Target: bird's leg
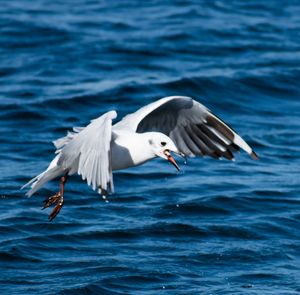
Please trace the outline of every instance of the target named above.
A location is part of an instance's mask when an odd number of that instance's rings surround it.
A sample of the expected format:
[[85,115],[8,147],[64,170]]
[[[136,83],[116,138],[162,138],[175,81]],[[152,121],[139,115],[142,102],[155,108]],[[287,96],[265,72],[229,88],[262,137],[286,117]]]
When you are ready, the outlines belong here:
[[56,205],[53,210],[49,216],[49,221],[51,221],[57,216],[61,209],[64,203],[64,188],[65,184],[67,181],[68,177],[68,173],[66,173],[65,176],[61,177],[60,186],[60,191],[56,194],[57,196],[57,200]]
[[54,204],[56,204],[53,210],[49,216],[49,221],[52,221],[57,215],[60,211],[64,203],[64,186],[68,178],[68,173],[66,173],[62,178],[61,176],[60,185],[60,189],[57,193],[46,200],[44,201],[45,203],[43,209],[44,209]]
[[108,191],[100,187],[101,195],[103,200],[108,203],[109,202],[107,198],[108,194]]
[[57,192],[56,194],[52,196],[47,199],[44,200],[44,205],[42,209],[45,209],[49,207],[57,202],[60,196],[60,192]]

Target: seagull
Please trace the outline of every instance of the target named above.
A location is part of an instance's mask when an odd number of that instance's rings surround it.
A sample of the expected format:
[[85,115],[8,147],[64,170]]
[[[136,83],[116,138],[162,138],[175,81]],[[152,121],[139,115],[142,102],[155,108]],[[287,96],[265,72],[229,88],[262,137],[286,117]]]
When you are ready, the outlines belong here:
[[30,186],[30,190],[25,194],[30,197],[49,181],[60,176],[60,187],[58,192],[44,201],[44,209],[53,205],[54,208],[49,216],[51,222],[60,211],[64,203],[64,190],[68,177],[76,173],[82,177],[93,190],[98,190],[105,200],[107,195],[114,192],[113,177],[112,172],[140,165],[154,158],[159,157],[169,161],[179,172],[180,168],[170,152],[184,157],[207,156],[218,159],[223,158],[230,160],[234,159],[233,153],[242,149],[257,161],[258,157],[252,149],[234,130],[202,104],[189,97],[183,96],[171,96],[160,99],[141,108],[135,112],[126,116],[120,121],[113,125],[112,121],[117,117],[116,111],[110,111],[93,120],[85,127],[74,127],[72,132],[68,132],[66,136],[53,141],[56,151],[56,155],[46,170],[28,182],[22,188]]

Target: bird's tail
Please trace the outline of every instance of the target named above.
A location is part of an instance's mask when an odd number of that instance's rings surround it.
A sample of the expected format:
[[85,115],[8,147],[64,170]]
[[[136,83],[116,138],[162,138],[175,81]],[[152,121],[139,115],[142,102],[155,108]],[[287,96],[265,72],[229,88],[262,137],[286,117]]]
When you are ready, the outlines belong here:
[[28,186],[32,188],[25,194],[30,197],[37,191],[46,183],[51,180],[63,174],[64,170],[61,166],[57,165],[58,160],[60,155],[57,155],[52,161],[47,169],[43,172],[37,176],[32,179],[21,188],[22,189]]

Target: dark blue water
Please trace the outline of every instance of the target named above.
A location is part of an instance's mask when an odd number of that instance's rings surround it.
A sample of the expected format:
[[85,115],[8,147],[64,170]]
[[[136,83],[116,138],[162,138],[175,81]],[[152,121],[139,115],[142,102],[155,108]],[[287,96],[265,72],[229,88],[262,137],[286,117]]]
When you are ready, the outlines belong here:
[[[1,2],[0,9],[0,218],[0,294],[296,294],[300,294],[300,158],[300,5],[299,1],[210,1],[82,1],[11,0]],[[205,158],[191,159],[186,166],[180,162],[183,172],[177,175],[173,167],[161,160],[155,160],[137,168],[115,173],[116,194],[106,203],[76,176],[67,185],[64,208],[54,222],[47,222],[49,211],[41,211],[43,200],[58,190],[55,180],[29,200],[18,188],[44,169],[53,156],[54,148],[51,141],[64,135],[70,127],[84,125],[108,110],[116,109],[120,117],[152,101],[168,95],[187,95],[198,99],[235,128],[254,147],[261,161],[253,161],[244,153],[238,154],[236,162],[221,161]]]

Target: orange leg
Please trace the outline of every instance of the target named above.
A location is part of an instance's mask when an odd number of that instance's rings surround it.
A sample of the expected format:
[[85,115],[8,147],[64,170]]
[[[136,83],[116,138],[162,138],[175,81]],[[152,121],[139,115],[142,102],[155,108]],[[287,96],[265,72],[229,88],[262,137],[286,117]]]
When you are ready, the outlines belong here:
[[49,221],[51,221],[57,216],[61,209],[64,203],[64,188],[65,184],[67,181],[68,177],[68,173],[66,173],[65,176],[61,177],[60,184],[60,191],[58,192],[54,195],[45,200],[44,203],[45,203],[43,209],[47,208],[52,205],[55,204],[56,204],[53,210],[49,216]]

